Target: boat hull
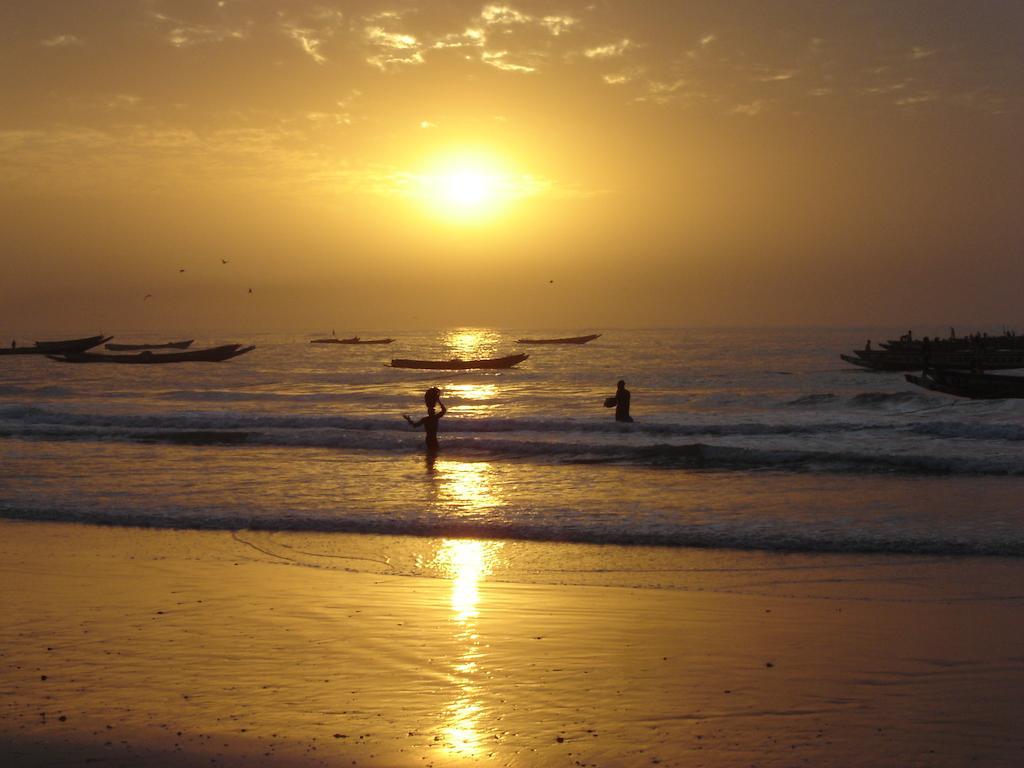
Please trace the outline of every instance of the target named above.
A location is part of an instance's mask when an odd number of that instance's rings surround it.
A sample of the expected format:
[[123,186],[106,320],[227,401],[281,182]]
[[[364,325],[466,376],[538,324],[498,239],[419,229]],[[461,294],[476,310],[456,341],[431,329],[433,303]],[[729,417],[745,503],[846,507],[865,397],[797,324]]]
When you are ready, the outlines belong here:
[[83,352],[110,340],[112,336],[100,335],[78,339],[61,341],[37,342],[32,346],[0,349],[0,355],[39,355],[44,354],[48,355]]
[[524,354],[517,354],[499,358],[471,360],[464,360],[454,359],[446,361],[439,361],[404,359],[392,359],[391,368],[404,368],[434,370],[467,370],[490,369],[503,369],[510,368],[527,359],[530,355]]
[[162,364],[192,362],[219,362],[239,356],[253,350],[256,346],[243,346],[239,344],[231,344],[202,350],[168,353],[154,353],[147,351],[132,355],[112,355],[97,353],[69,353],[61,355],[50,355],[50,359],[70,363],[150,364]]
[[906,374],[905,379],[909,382],[930,390],[973,399],[991,399],[1024,398],[1024,376],[1010,376],[941,369],[935,369],[924,372],[920,375]]
[[183,350],[189,348],[193,342],[193,340],[150,344],[126,344],[108,343],[104,345],[106,350],[113,351],[141,351],[151,349],[174,349]]
[[578,345],[585,344],[601,336],[601,334],[592,334],[576,337],[555,338],[549,339],[532,339],[526,338],[518,339],[516,343],[531,345],[567,345],[574,344]]

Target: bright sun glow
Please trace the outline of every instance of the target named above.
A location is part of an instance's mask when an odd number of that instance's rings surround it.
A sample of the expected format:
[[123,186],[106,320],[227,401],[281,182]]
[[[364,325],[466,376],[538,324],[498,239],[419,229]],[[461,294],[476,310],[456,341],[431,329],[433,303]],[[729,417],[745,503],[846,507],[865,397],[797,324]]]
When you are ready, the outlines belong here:
[[406,190],[422,200],[428,207],[441,216],[466,221],[483,220],[499,214],[509,203],[543,193],[550,186],[530,175],[513,173],[505,160],[493,153],[482,151],[461,151],[437,156],[427,163],[423,171],[405,178],[415,181]]

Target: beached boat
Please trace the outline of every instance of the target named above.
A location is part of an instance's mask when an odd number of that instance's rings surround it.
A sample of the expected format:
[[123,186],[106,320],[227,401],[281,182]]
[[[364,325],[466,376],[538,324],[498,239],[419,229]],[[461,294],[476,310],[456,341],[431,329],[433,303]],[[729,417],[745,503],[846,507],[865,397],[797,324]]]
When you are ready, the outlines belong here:
[[976,399],[1024,398],[1024,376],[1002,375],[943,369],[928,369],[920,375],[906,374],[905,378],[909,382],[927,389],[957,396]]
[[52,354],[58,354],[83,352],[110,340],[112,336],[97,335],[78,339],[58,341],[36,341],[33,346],[4,348],[0,349],[0,355]]
[[339,344],[354,345],[363,344],[376,345],[389,344],[393,342],[394,338],[370,339],[362,339],[359,337],[355,337],[340,339],[332,337],[333,338],[314,339],[309,342],[312,344]]
[[48,355],[52,359],[62,362],[75,363],[153,364],[192,362],[220,362],[252,351],[256,346],[243,346],[239,344],[229,344],[202,350],[166,353],[154,353],[148,350],[132,355],[107,354],[86,352],[78,353],[67,353],[60,355]]
[[542,345],[549,344],[585,344],[599,337],[602,334],[591,334],[582,336],[545,339],[538,339],[522,338],[517,340],[517,343],[522,344]]
[[175,342],[140,344],[128,344],[108,343],[104,345],[106,350],[113,351],[140,351],[150,349],[177,349],[181,350],[189,348],[194,340],[184,340]]
[[[970,370],[978,368],[984,370],[1006,370],[1024,368],[1024,350],[1010,349],[982,349],[975,348],[947,351],[933,349],[929,356],[929,367]],[[862,368],[881,371],[919,371],[926,367],[924,352],[892,352],[876,350],[856,350],[854,355],[840,354],[842,360]]]
[[453,359],[445,361],[440,361],[405,359],[392,359],[390,367],[399,368],[406,368],[440,370],[504,369],[510,368],[527,359],[529,355],[520,353],[499,358],[468,360]]

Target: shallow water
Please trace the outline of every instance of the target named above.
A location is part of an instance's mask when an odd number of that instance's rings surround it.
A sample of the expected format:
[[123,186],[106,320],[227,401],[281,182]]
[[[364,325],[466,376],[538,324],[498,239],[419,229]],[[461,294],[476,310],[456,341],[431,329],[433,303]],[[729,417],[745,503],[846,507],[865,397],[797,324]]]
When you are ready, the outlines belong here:
[[[516,369],[492,372],[439,372],[390,369],[390,357],[465,358],[510,354],[520,336],[563,336],[574,330],[506,331],[463,329],[416,335],[385,331],[364,336],[396,336],[394,345],[359,347],[308,344],[308,337],[281,334],[256,337],[257,350],[228,363],[167,366],[64,365],[31,356],[5,358],[0,366],[0,516],[175,527],[400,533],[582,542],[812,551],[1024,555],[1024,402],[963,401],[914,388],[899,375],[852,370],[837,355],[883,332],[806,329],[781,331],[705,330],[608,331],[587,346],[524,348],[532,356]],[[424,454],[422,438],[399,417],[423,411],[423,389],[439,385],[450,413],[442,422],[442,452],[432,463]],[[632,391],[634,424],[617,424],[601,405],[621,376]],[[209,336],[197,348],[232,339]],[[189,336],[168,332],[160,340]]]

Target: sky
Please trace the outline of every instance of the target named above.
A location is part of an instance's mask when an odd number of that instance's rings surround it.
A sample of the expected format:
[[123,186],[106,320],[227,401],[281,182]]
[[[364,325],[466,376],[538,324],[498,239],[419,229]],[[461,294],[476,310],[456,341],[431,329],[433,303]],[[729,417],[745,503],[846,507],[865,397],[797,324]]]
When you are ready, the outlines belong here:
[[532,2],[382,2],[331,0],[35,0],[0,4],[0,332],[189,328],[339,330],[464,326],[598,330],[609,327],[741,325],[1022,325],[1020,291],[1024,281],[1024,4],[1016,0],[740,0]]

